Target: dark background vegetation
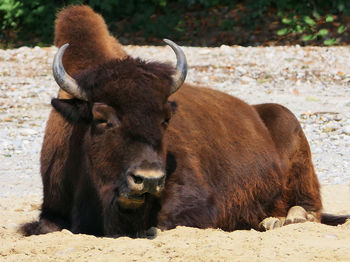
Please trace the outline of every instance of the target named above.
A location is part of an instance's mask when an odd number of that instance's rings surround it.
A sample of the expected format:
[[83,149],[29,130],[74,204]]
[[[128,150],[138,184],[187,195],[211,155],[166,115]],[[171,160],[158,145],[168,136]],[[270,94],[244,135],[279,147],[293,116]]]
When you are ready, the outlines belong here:
[[112,33],[124,44],[160,44],[162,38],[166,37],[174,40],[183,45],[206,46],[235,45],[282,45],[289,44],[312,45],[342,45],[350,43],[350,0],[344,0],[84,0],[0,0],[0,47],[14,47],[22,45],[51,45],[53,41],[54,21],[56,12],[65,6],[72,4],[88,4],[96,11],[103,15]]

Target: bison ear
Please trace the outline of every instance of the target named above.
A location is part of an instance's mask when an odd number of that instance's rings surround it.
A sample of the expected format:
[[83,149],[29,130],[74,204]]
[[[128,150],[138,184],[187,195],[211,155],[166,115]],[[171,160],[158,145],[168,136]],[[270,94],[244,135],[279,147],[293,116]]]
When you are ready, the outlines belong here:
[[97,128],[103,130],[101,129],[113,128],[117,127],[120,125],[120,121],[114,108],[103,103],[94,103],[93,105],[92,112],[93,118]]
[[81,121],[85,122],[89,122],[92,120],[92,116],[90,106],[88,102],[77,99],[56,99],[56,98],[51,100],[51,103],[54,108],[66,119],[71,122],[76,123]]

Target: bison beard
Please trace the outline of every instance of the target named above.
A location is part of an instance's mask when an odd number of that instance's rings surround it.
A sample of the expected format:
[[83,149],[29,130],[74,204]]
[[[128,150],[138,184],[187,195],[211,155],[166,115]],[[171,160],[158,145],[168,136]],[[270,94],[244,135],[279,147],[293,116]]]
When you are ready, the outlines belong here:
[[[57,82],[61,88],[58,99],[52,99],[53,109],[48,120],[41,154],[41,172],[44,189],[44,198],[39,221],[26,224],[21,229],[25,235],[46,233],[66,228],[78,233],[113,236],[120,235],[143,236],[148,228],[156,226],[162,229],[170,229],[179,225],[203,228],[211,227],[226,230],[270,228],[269,223],[260,223],[270,216],[277,217],[290,223],[310,219],[334,225],[345,221],[350,216],[334,216],[321,213],[322,206],[319,183],[313,167],[309,145],[298,121],[288,109],[276,104],[264,104],[252,106],[236,98],[214,90],[182,84],[186,75],[186,59],[181,49],[170,41],[165,41],[174,49],[178,61],[176,68],[160,63],[147,63],[127,56],[117,41],[110,36],[102,18],[86,6],[72,6],[60,12],[56,21],[55,42],[60,48],[54,62],[53,71]],[[299,216],[291,215],[290,210],[296,210]]]
[[96,190],[89,177],[90,176],[85,176],[81,182],[76,196],[75,203],[72,213],[72,224],[69,228],[75,233],[81,233],[90,234],[98,236],[121,236],[142,237],[146,235],[146,230],[157,225],[156,220],[156,215],[160,208],[159,201],[148,194],[145,197],[145,204],[139,208],[131,209],[123,209],[116,200],[117,192],[111,192],[109,199],[105,199],[101,201]]
[[155,199],[147,193],[145,198],[145,204],[138,208],[134,209],[124,209],[117,204],[114,200],[111,204],[104,212],[104,232],[106,236],[115,236],[126,235],[134,237],[142,237],[146,236],[146,230],[152,227],[157,226],[156,219],[156,215],[160,209],[159,200]]

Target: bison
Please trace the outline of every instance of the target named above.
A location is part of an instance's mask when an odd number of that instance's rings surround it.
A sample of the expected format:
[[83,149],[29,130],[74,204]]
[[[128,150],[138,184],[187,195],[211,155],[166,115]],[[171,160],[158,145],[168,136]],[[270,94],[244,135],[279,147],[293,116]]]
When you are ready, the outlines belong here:
[[25,235],[48,233],[66,228],[75,233],[112,236],[120,235],[141,236],[151,227],[170,229],[179,225],[201,228],[220,228],[226,231],[241,229],[269,229],[280,225],[308,220],[320,221],[330,224],[343,223],[348,216],[333,216],[320,213],[322,208],[319,183],[315,173],[307,140],[297,119],[289,110],[278,104],[249,105],[238,98],[211,89],[183,84],[187,71],[186,57],[182,49],[170,40],[164,40],[175,52],[177,60],[175,68],[165,63],[149,62],[128,56],[116,39],[110,36],[102,18],[86,6],[72,6],[60,12],[56,21],[55,43],[59,48],[53,63],[53,74],[61,90],[57,98],[52,99],[53,108],[47,123],[41,155],[41,170],[44,197],[39,221],[27,223],[20,228]]

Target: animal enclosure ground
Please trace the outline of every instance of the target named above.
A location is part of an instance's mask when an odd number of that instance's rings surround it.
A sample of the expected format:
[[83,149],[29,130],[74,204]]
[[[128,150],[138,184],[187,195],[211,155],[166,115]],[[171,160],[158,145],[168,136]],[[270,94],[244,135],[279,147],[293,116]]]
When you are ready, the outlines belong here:
[[[38,217],[42,194],[42,187],[39,172],[39,156],[45,124],[50,108],[50,99],[56,95],[57,87],[51,73],[51,63],[57,48],[23,48],[11,50],[0,50],[0,238],[0,260],[83,261],[87,260],[102,261],[119,259],[123,261],[167,261],[172,260],[221,261],[225,260],[244,261],[350,261],[350,225],[332,227],[311,223],[292,225],[271,232],[239,231],[229,233],[214,229],[202,230],[182,227],[161,233],[154,240],[124,238],[114,239],[72,234],[66,230],[51,234],[24,238],[14,232],[18,224]],[[321,48],[315,47],[287,47],[249,48],[223,46],[219,48],[202,48],[184,47],[189,65],[187,82],[208,86],[236,96],[250,103],[277,102],[286,106],[295,113],[302,125],[311,146],[315,167],[323,189],[325,211],[338,214],[350,212],[350,49],[346,47]],[[169,47],[147,47],[127,46],[126,51],[130,54],[155,61],[176,61]]]
[[[301,224],[288,225],[282,228],[267,232],[247,231],[242,230],[229,233],[216,229],[210,229],[202,230],[193,228],[179,227],[173,230],[158,232],[158,236],[153,239],[134,239],[123,237],[117,239],[109,238],[100,238],[82,234],[74,235],[66,230],[39,236],[23,237],[15,231],[18,224],[37,217],[41,200],[39,196],[25,197],[12,197],[0,197],[1,216],[0,221],[0,261],[7,261],[268,261],[350,261],[350,223],[336,227],[327,226],[309,222]],[[349,201],[350,197],[349,187],[344,185],[329,185],[322,188],[326,211],[340,213],[350,213]]]

